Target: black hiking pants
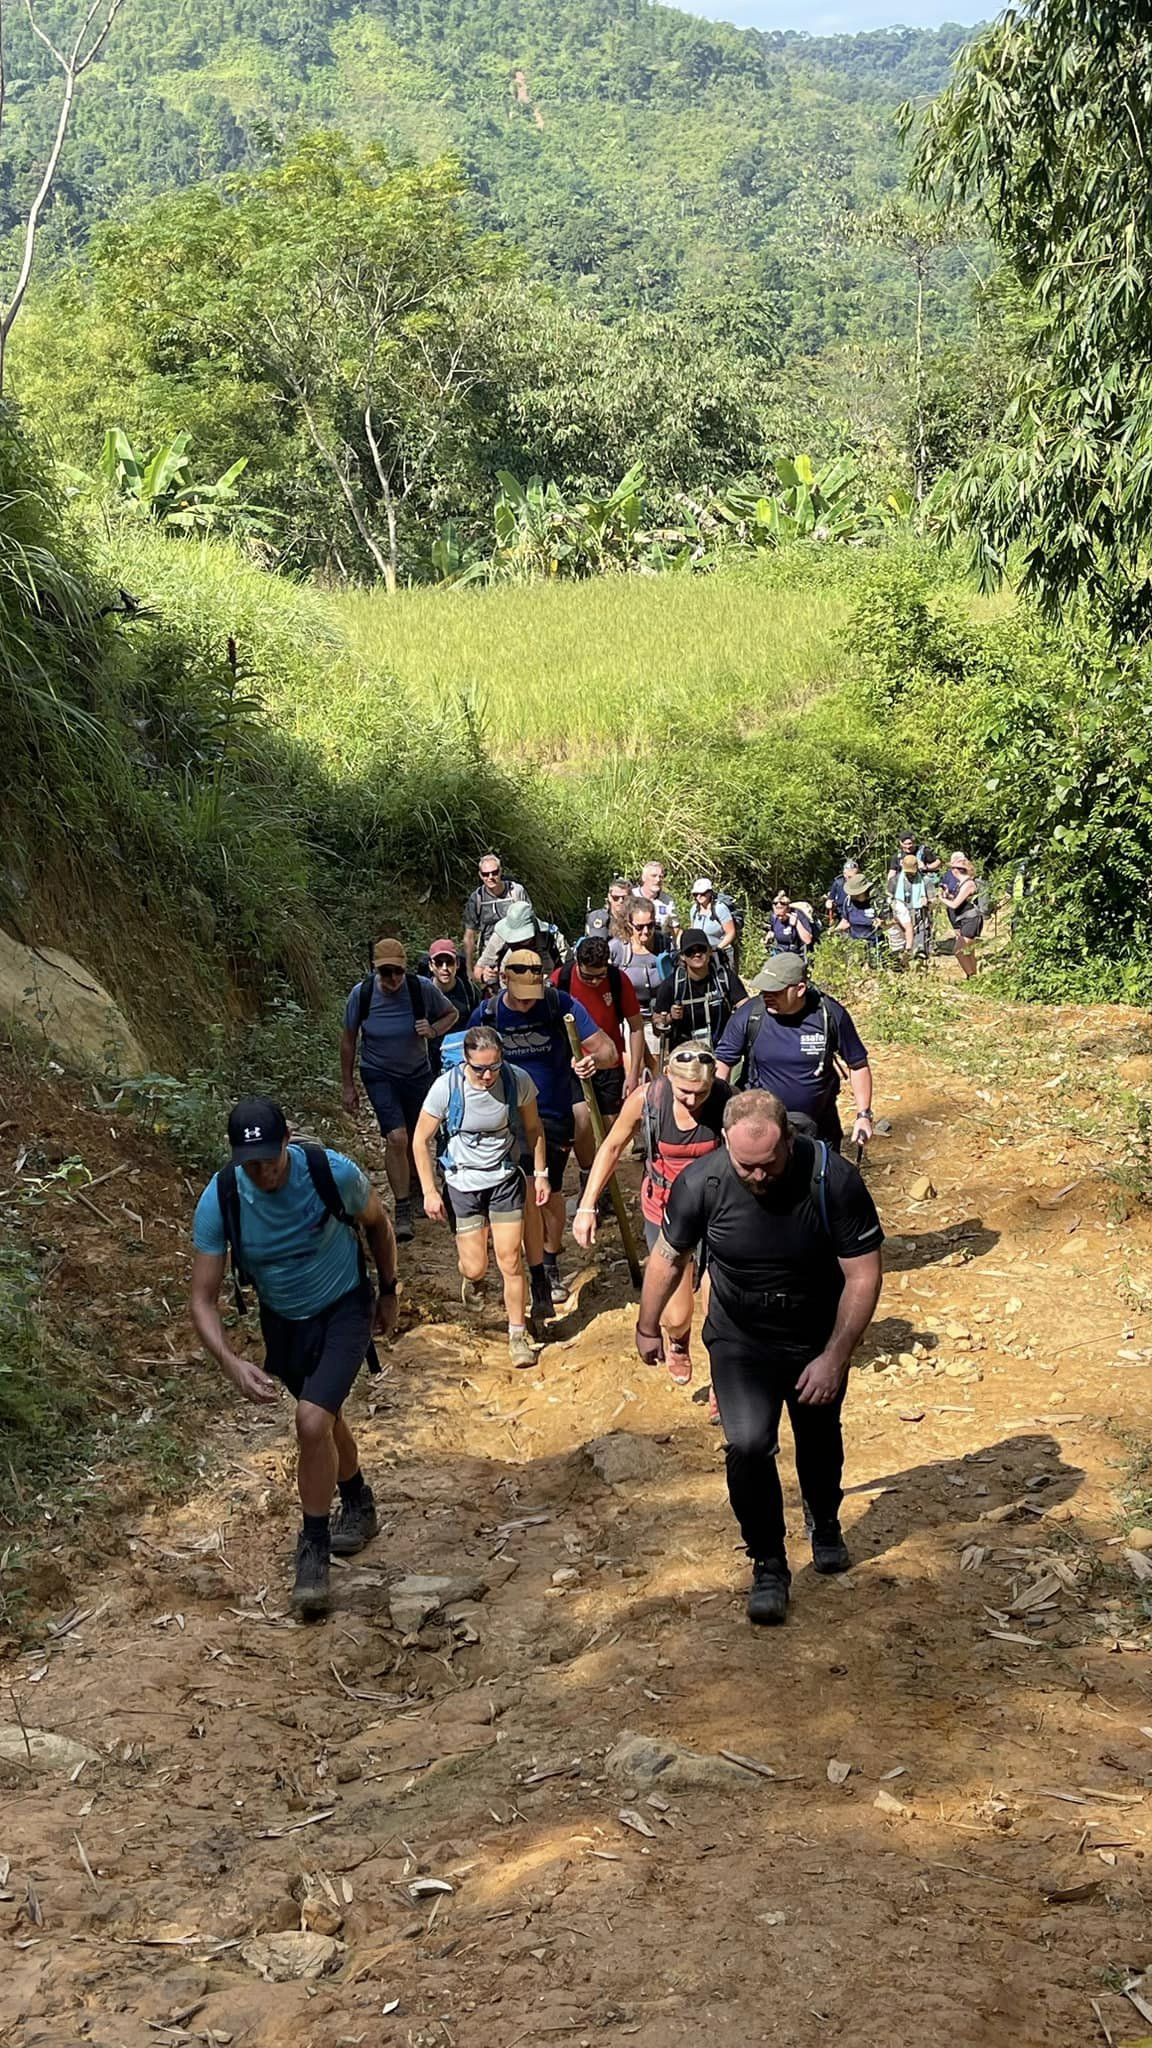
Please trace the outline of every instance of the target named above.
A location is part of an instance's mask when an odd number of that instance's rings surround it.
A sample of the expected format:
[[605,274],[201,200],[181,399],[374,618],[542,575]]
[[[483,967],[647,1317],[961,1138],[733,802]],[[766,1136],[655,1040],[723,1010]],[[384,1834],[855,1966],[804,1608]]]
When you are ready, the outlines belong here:
[[776,1561],[786,1569],[786,1531],[782,1489],[778,1469],[779,1429],[785,1407],[792,1427],[797,1478],[815,1528],[821,1530],[838,1521],[841,1503],[844,1451],[841,1416],[847,1383],[833,1404],[808,1405],[798,1401],[794,1390],[801,1372],[822,1346],[782,1346],[737,1324],[717,1301],[714,1290],[703,1334],[726,1440],[728,1495],[750,1558],[758,1562]]

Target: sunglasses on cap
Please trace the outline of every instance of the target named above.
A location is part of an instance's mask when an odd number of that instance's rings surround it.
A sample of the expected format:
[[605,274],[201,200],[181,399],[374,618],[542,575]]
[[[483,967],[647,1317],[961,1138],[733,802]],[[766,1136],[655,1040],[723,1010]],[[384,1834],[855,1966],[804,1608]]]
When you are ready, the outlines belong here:
[[715,1068],[716,1058],[712,1052],[702,1049],[694,1051],[684,1048],[673,1052],[669,1055],[667,1065],[696,1066],[705,1063]]

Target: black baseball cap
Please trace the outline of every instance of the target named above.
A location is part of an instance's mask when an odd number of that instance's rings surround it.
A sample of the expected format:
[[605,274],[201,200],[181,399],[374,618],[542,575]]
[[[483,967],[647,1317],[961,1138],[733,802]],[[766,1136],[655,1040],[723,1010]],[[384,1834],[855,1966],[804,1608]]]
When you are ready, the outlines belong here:
[[711,944],[707,935],[702,929],[690,928],[682,933],[679,944],[679,951],[681,955],[693,953],[711,952]]
[[243,1098],[235,1107],[228,1118],[228,1135],[233,1163],[240,1164],[278,1158],[288,1134],[288,1127],[283,1111],[275,1101],[265,1097]]

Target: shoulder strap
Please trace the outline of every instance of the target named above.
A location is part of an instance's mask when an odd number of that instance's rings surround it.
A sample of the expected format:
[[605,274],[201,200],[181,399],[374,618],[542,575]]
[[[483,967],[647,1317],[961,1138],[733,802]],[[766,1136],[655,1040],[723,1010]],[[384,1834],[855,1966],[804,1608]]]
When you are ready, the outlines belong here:
[[608,984],[615,1008],[618,1016],[623,1019],[622,973],[619,967],[610,962],[607,971]]
[[483,1008],[484,1019],[495,1027],[498,1011],[498,1005],[499,999],[498,995],[491,995],[485,1002]]
[[834,1067],[838,1068],[839,1054],[838,1029],[837,1023],[825,996],[821,993],[818,998],[824,1027],[825,1047],[821,1063],[820,1081],[827,1080]]
[[455,1137],[462,1127],[465,1110],[464,1079],[462,1066],[458,1065],[449,1070],[449,1097],[444,1116],[442,1120],[449,1140]]
[[369,1015],[376,978],[375,973],[371,971],[361,982],[358,993],[358,1025],[362,1029]]
[[519,1070],[505,1062],[501,1068],[498,1082],[507,1113],[510,1134],[513,1140],[518,1159],[523,1143],[523,1131],[519,1099]]
[[749,1008],[745,1042],[745,1086],[747,1084],[752,1052],[765,1020],[766,1006],[762,995],[757,995],[753,1000]]
[[428,1021],[428,1010],[425,989],[419,976],[408,971],[405,975],[405,981],[413,1012],[414,1022]]
[[548,983],[545,988],[544,999],[549,1020],[553,1025],[561,1021],[566,1013],[562,1010],[557,989]]
[[658,1163],[660,1122],[670,1086],[665,1075],[659,1075],[650,1080],[645,1091],[643,1111],[643,1138],[647,1171],[651,1177]]
[[236,1165],[230,1160],[217,1174],[217,1196],[230,1262],[237,1313],[246,1314],[246,1304],[243,1292],[247,1279],[242,1266],[240,1200]]
[[574,969],[574,962],[570,960],[561,965],[557,986],[570,993],[572,977]]
[[826,1142],[816,1138],[813,1142],[814,1156],[811,1189],[825,1233],[830,1236],[826,1183],[828,1159],[828,1147]]
[[338,1221],[353,1229],[357,1228],[356,1220],[346,1211],[333,1174],[327,1151],[322,1145],[304,1144],[302,1148],[313,1188],[328,1213]]

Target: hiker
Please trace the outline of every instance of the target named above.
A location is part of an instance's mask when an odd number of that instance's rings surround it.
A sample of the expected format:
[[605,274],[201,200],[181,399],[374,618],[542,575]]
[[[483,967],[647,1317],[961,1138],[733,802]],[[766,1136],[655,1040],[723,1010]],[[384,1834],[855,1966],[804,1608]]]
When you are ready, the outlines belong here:
[[737,1004],[745,998],[747,990],[721,954],[714,954],[705,931],[691,927],[681,935],[678,962],[654,993],[652,1017],[653,1027],[670,1049],[690,1038],[714,1045]]
[[657,860],[646,863],[641,872],[638,896],[643,897],[652,907],[657,929],[656,948],[657,952],[670,950],[679,934],[680,927],[675,899],[664,892],[665,870],[663,863]]
[[737,943],[737,928],[732,905],[726,897],[717,894],[710,879],[702,877],[693,882],[691,927],[704,933],[714,951],[721,952],[729,963]]
[[606,934],[601,927],[599,911],[591,910],[586,923],[586,935],[626,941],[629,935],[628,926],[628,917],[634,889],[632,884],[623,876],[615,876],[608,886],[605,908],[608,920],[608,928]]
[[541,921],[532,904],[525,896],[511,904],[491,928],[478,960],[477,975],[481,975],[486,968],[497,965],[502,954],[510,945],[522,942],[540,946],[550,971],[564,963],[568,953],[567,943],[555,925]]
[[984,918],[979,899],[979,886],[970,860],[961,850],[952,853],[940,883],[940,893],[948,919],[954,933],[954,956],[965,978],[972,978],[977,972],[975,945],[984,928]]
[[[457,1012],[458,1023],[469,1015],[478,998],[477,988],[465,975],[458,950],[453,941],[447,938],[438,938],[431,943],[428,950],[428,978]],[[439,1074],[442,1066],[442,1039],[436,1038],[428,1040],[429,1059],[433,1075]]]
[[552,974],[553,985],[570,994],[583,1006],[595,1023],[613,1042],[619,1064],[595,1072],[590,1079],[606,1126],[619,1115],[623,1101],[640,1083],[645,1048],[639,1000],[629,978],[611,961],[609,940],[586,936],[577,941],[573,960]]
[[636,1332],[637,1351],[648,1364],[663,1358],[662,1321],[703,1240],[711,1293],[703,1334],[725,1434],[728,1495],[754,1570],[746,1613],[755,1624],[782,1623],[786,1616],[790,1584],[782,1491],[777,1465],[780,1417],[787,1405],[793,1433],[797,1474],[811,1530],[813,1564],[818,1573],[843,1572],[852,1563],[839,1524],[844,1449],[841,1414],[851,1356],[873,1317],[880,1293],[882,1228],[860,1172],[818,1140],[791,1134],[785,1105],[772,1093],[756,1090],[732,1098],[723,1115],[723,1150],[689,1164],[672,1185],[660,1233],[646,1267]]
[[934,884],[914,851],[901,854],[898,870],[890,889],[893,916],[901,944],[893,950],[900,950],[926,968],[932,951]]
[[838,927],[847,914],[848,900],[847,884],[851,880],[863,881],[863,877],[857,861],[850,856],[843,864],[841,874],[833,878],[824,901],[829,927]]
[[[500,1034],[488,1025],[470,1028],[464,1033],[462,1061],[433,1082],[416,1125],[413,1150],[428,1219],[441,1223],[451,1209],[464,1307],[474,1309],[482,1305],[490,1236],[502,1280],[510,1358],[517,1367],[534,1367],[537,1354],[528,1336],[523,1256],[526,1185],[522,1157],[529,1156],[534,1207],[542,1208],[550,1198],[545,1134],[537,1111],[537,1088],[529,1073],[505,1060]],[[447,1139],[442,1152],[443,1193],[437,1188],[433,1148],[440,1132]]]
[[[649,1253],[656,1246],[670,1190],[679,1174],[694,1160],[715,1151],[721,1143],[721,1120],[731,1092],[726,1082],[717,1078],[717,1059],[708,1045],[689,1040],[670,1053],[664,1073],[628,1098],[620,1118],[599,1149],[574,1219],[573,1234],[578,1244],[589,1248],[596,1238],[597,1206],[630,1141],[641,1136],[646,1167],[641,1188],[641,1205]],[[696,1277],[690,1263],[664,1307],[661,1320],[670,1377],[680,1385],[692,1381],[692,1364],[689,1345]]]
[[[504,1057],[527,1072],[537,1088],[538,1110],[545,1133],[549,1196],[545,1207],[525,1211],[525,1238],[530,1277],[533,1316],[538,1324],[551,1317],[554,1305],[568,1300],[570,1291],[559,1273],[558,1260],[566,1217],[562,1183],[575,1135],[572,1080],[618,1064],[617,1047],[574,996],[546,985],[545,963],[539,948],[518,943],[507,950],[500,965],[501,992],[475,1009],[468,1021],[469,1029],[486,1024],[499,1031]],[[581,1046],[580,1058],[573,1057],[564,1021],[568,1014],[574,1019]]]
[[610,959],[627,977],[637,996],[645,1044],[644,1060],[650,1071],[655,1071],[661,1043],[652,1023],[653,1004],[656,991],[667,976],[669,963],[666,955],[658,950],[659,932],[656,906],[647,895],[640,893],[632,897],[629,913],[629,939],[625,941],[613,940],[610,944]]
[[743,1087],[769,1091],[783,1102],[788,1113],[810,1119],[816,1134],[838,1153],[843,1137],[837,1103],[840,1087],[837,1059],[845,1065],[855,1108],[850,1140],[857,1146],[866,1145],[872,1137],[872,1078],[867,1052],[847,1008],[809,983],[805,964],[798,954],[784,953],[770,958],[750,984],[753,999],[735,1010],[716,1043],[718,1078],[727,1081],[740,1061],[744,1062]]
[[454,1029],[459,1021],[457,1009],[430,980],[409,972],[406,948],[395,938],[380,938],[373,947],[372,972],[349,993],[340,1044],[344,1109],[353,1114],[358,1106],[354,1071],[359,1040],[361,1082],[376,1114],[385,1145],[385,1169],[394,1200],[397,1242],[409,1242],[414,1234],[410,1194],[410,1142],[432,1075],[428,1043]]
[[942,865],[940,858],[929,846],[918,841],[918,835],[913,832],[901,833],[896,852],[890,864],[887,879],[888,893],[892,893],[893,887],[901,871],[901,864],[904,858],[910,855],[915,857],[918,870],[921,874],[934,876],[939,873]]
[[787,892],[779,890],[774,898],[769,928],[765,935],[766,949],[777,954],[791,952],[805,957],[815,941],[814,919],[807,904],[793,905]]
[[872,901],[872,885],[863,874],[858,872],[856,876],[846,874],[844,880],[846,903],[844,912],[835,929],[853,941],[866,944],[874,955],[883,941],[883,928],[877,917]]
[[[290,1603],[305,1618],[328,1611],[330,1554],[353,1555],[378,1533],[376,1506],[342,1409],[363,1363],[373,1352],[373,1335],[390,1336],[396,1322],[397,1263],[394,1229],[370,1181],[356,1164],[338,1152],[293,1141],[280,1105],[256,1096],[238,1102],[227,1121],[231,1161],[210,1180],[194,1211],[191,1316],[200,1341],[244,1396],[257,1404],[276,1402],[278,1379],[296,1402],[297,1480],[303,1516]],[[263,1369],[233,1349],[220,1318],[219,1294],[230,1252],[237,1290],[250,1284],[259,1301],[265,1360]],[[376,1292],[371,1285],[358,1226],[364,1231],[376,1270]],[[337,1489],[340,1503],[332,1521],[329,1514]]]
[[505,877],[500,856],[492,852],[481,855],[478,863],[479,885],[466,900],[463,915],[463,930],[466,971],[469,978],[474,978],[477,959],[491,933],[493,927],[510,902],[526,900],[526,892],[522,885]]

